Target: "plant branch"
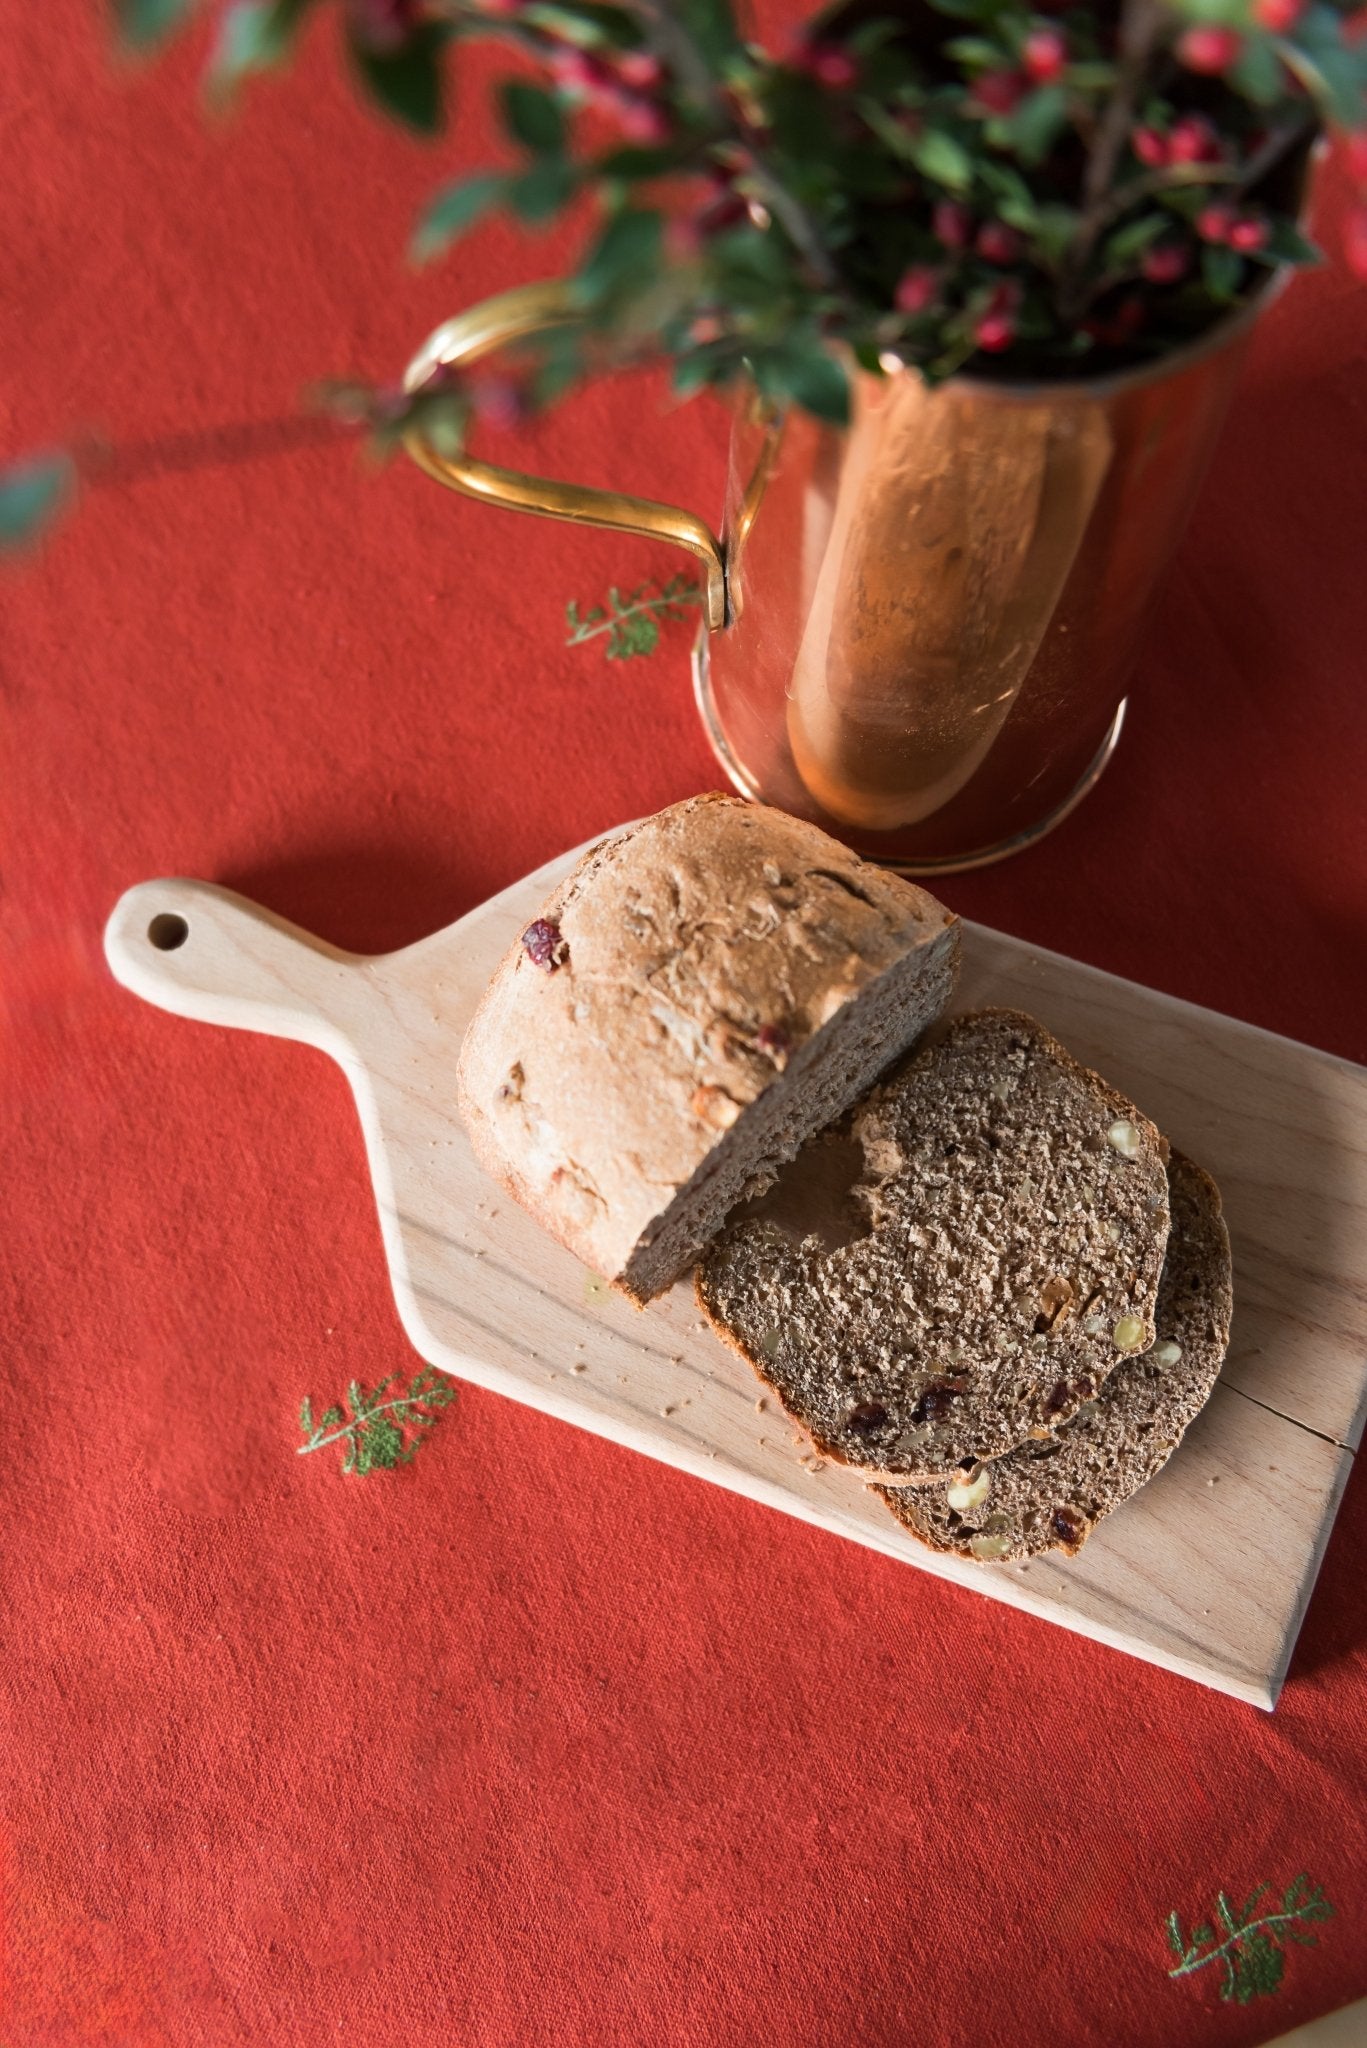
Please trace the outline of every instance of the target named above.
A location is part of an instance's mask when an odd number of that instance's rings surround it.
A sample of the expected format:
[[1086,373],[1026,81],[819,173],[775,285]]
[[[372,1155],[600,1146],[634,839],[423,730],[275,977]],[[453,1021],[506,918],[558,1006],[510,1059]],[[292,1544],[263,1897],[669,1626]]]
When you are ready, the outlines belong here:
[[1166,191],[1201,185],[1224,185],[1243,193],[1255,190],[1291,146],[1306,137],[1310,123],[1306,121],[1276,129],[1243,167],[1224,163],[1184,164],[1157,169],[1112,190],[1106,197],[1100,221],[1103,228],[1147,198],[1160,196]]
[[1125,0],[1119,30],[1115,87],[1098,121],[1090,144],[1083,180],[1083,208],[1059,292],[1059,313],[1065,321],[1075,316],[1085,270],[1107,219],[1106,206],[1114,185],[1116,172],[1135,117],[1141,91],[1161,30],[1162,14],[1156,0]]

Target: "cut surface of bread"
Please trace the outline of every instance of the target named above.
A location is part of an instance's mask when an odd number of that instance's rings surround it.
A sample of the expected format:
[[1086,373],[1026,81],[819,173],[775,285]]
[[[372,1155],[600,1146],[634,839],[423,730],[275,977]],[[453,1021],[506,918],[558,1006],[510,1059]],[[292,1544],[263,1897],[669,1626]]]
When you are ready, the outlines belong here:
[[1169,1224],[1164,1141],[1134,1105],[1072,1059],[1041,1025],[1018,1012],[984,1011],[956,1019],[852,1112],[847,1128],[817,1140],[796,1170],[811,1179],[849,1175],[851,1151],[858,1167],[845,1208],[862,1213],[864,1233],[852,1240],[784,1218],[785,1180],[734,1220],[697,1270],[697,1299],[719,1333],[746,1357],[822,1455],[874,1478],[926,1484],[1052,1430],[1096,1394],[1123,1357],[1148,1349]]
[[1172,1226],[1156,1307],[1157,1340],[1151,1350],[1116,1367],[1096,1398],[1047,1440],[1028,1442],[993,1463],[971,1469],[936,1487],[877,1489],[899,1521],[933,1549],[988,1561],[1021,1559],[1055,1547],[1074,1554],[1098,1521],[1134,1495],[1167,1461],[1211,1392],[1225,1354],[1232,1310],[1232,1280],[1229,1242],[1216,1185],[1201,1169],[1174,1152],[1169,1165]]
[[959,943],[958,921],[923,889],[862,861],[818,829],[773,809],[718,795],[683,802],[598,844],[558,888],[502,961],[461,1045],[458,1101],[478,1161],[569,1249],[640,1302],[660,1293],[692,1263],[745,1192],[795,1155],[810,1133],[839,1117],[939,1014],[953,990]]

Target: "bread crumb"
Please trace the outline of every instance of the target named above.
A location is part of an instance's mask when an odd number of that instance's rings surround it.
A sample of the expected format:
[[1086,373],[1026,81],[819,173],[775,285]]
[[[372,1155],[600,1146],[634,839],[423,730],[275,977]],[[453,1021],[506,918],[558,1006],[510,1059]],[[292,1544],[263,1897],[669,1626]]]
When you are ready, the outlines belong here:
[[672,1416],[675,1411],[674,1406],[665,1406],[659,1412],[662,1418],[667,1418]]
[[761,1397],[756,1400],[754,1405],[756,1414],[765,1412],[766,1404],[765,1398]]
[[584,1374],[587,1370],[587,1366],[585,1362],[576,1360],[572,1365],[572,1372],[576,1374]]

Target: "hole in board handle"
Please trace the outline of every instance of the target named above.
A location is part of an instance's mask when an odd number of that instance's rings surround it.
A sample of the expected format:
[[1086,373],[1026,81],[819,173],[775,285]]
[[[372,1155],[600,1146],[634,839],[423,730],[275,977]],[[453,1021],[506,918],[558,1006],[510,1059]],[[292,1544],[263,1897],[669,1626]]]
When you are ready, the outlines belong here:
[[153,917],[148,927],[147,936],[151,944],[159,950],[166,952],[176,950],[184,944],[189,934],[188,924],[183,917],[172,913],[162,913]]

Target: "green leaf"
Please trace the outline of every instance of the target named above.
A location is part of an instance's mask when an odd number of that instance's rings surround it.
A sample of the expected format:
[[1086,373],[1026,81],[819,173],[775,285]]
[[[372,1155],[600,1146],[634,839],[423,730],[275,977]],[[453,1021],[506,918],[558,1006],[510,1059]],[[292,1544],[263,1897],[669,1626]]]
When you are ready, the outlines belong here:
[[302,1400],[299,1413],[299,1424],[302,1431],[307,1434],[312,1434],[314,1425],[313,1424],[310,1398],[306,1395]]
[[922,133],[911,138],[909,152],[911,159],[924,176],[954,192],[965,192],[971,184],[973,172],[973,160],[966,148],[942,128],[927,127]]
[[755,354],[753,364],[759,387],[768,395],[792,401],[821,420],[840,425],[848,424],[850,401],[848,378],[843,366],[815,340],[806,345],[795,341]]
[[1041,87],[1025,96],[1003,124],[1012,147],[1026,164],[1037,164],[1043,160],[1066,125],[1068,117],[1067,93],[1062,85],[1054,84]]
[[1128,222],[1107,237],[1104,245],[1107,267],[1120,270],[1127,269],[1155,242],[1169,230],[1170,218],[1162,213],[1150,212]]
[[1077,234],[1079,216],[1075,209],[1061,205],[1050,205],[1040,208],[1031,233],[1036,246],[1045,261],[1056,264],[1062,262]]
[[540,87],[521,80],[510,80],[503,84],[500,94],[503,123],[509,135],[524,148],[537,156],[557,156],[563,151],[566,137],[566,121],[563,108],[553,94]]
[[327,1430],[343,1422],[343,1412],[340,1406],[333,1405],[328,1408],[320,1419],[317,1426],[320,1431]]
[[593,177],[609,181],[631,182],[663,176],[680,168],[680,151],[674,147],[625,146],[611,151],[593,160],[587,167]]
[[436,135],[444,126],[440,56],[447,38],[443,25],[429,23],[413,31],[401,47],[394,50],[375,50],[354,34],[349,39],[350,53],[367,91],[380,108],[419,134]]
[[530,224],[538,225],[552,218],[574,195],[578,188],[579,174],[575,166],[565,159],[546,157],[535,162],[526,170],[505,181],[505,195],[507,202],[520,219]]
[[1221,302],[1231,302],[1236,299],[1243,274],[1243,262],[1238,253],[1229,248],[1218,246],[1206,246],[1202,253],[1202,277],[1210,296]]
[[1071,64],[1066,73],[1066,83],[1071,90],[1087,93],[1099,93],[1108,92],[1113,88],[1116,77],[1116,66],[1106,62],[1088,60]]
[[1268,242],[1263,253],[1279,261],[1310,266],[1321,264],[1325,260],[1323,253],[1315,243],[1307,238],[1292,221],[1272,221]]
[[228,101],[244,78],[276,68],[287,59],[310,0],[238,0],[222,16],[206,73],[206,88],[212,100]]
[[1240,55],[1228,74],[1230,84],[1256,106],[1270,106],[1281,98],[1285,89],[1282,69],[1275,42],[1268,36],[1246,36]]
[[1181,1936],[1180,1923],[1177,1912],[1173,1910],[1168,1917],[1166,1928],[1170,1949],[1179,1962],[1184,1960],[1187,1952]]
[[73,460],[62,452],[34,455],[0,471],[0,555],[32,544],[53,522],[75,491],[76,471]]
[[999,45],[982,37],[972,36],[961,36],[950,39],[943,46],[945,53],[959,64],[974,68],[998,66],[1006,63],[1005,53]]
[[728,0],[672,0],[670,11],[678,14],[693,41],[714,72],[724,72],[732,61],[743,55],[743,46]]
[[591,249],[575,280],[576,293],[589,305],[599,305],[619,295],[625,287],[647,280],[657,264],[663,233],[663,217],[656,211],[627,208],[612,217]]
[[1025,233],[1032,232],[1038,219],[1039,209],[1036,201],[1024,179],[1012,166],[987,158],[978,165],[979,180],[996,196],[998,213],[1003,220]]
[[410,256],[415,263],[427,263],[444,253],[506,194],[508,181],[502,173],[479,173],[457,181],[437,193],[421,215],[410,244]]
[[1313,4],[1297,23],[1293,36],[1277,40],[1278,54],[1303,83],[1326,119],[1352,130],[1364,124],[1364,94],[1367,90],[1367,50],[1360,42],[1346,43],[1340,17],[1334,7]]
[[153,48],[172,34],[189,18],[195,7],[197,0],[114,0],[117,26],[121,40],[129,47],[140,50]]

